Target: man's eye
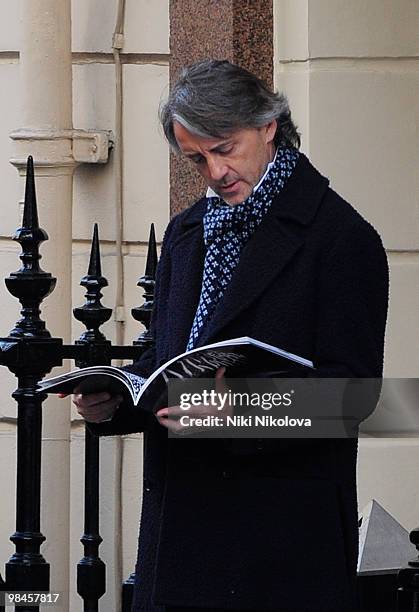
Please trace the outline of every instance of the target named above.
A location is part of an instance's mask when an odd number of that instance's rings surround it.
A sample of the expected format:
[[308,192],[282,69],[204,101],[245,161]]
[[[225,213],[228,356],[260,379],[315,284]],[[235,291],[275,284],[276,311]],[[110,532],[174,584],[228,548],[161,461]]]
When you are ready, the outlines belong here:
[[224,147],[219,149],[218,152],[223,155],[231,153],[233,147],[229,145],[229,146]]
[[196,164],[200,164],[204,161],[204,157],[200,155],[189,158],[193,161],[192,162]]

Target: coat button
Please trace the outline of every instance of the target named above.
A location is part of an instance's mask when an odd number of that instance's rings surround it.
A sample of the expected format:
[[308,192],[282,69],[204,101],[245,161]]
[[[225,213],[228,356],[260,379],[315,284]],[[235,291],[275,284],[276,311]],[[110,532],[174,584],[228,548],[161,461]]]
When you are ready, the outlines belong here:
[[152,487],[149,479],[144,479],[143,484],[143,490],[146,492],[150,492]]
[[230,592],[231,595],[235,595],[236,594],[236,590],[235,589],[231,589]]

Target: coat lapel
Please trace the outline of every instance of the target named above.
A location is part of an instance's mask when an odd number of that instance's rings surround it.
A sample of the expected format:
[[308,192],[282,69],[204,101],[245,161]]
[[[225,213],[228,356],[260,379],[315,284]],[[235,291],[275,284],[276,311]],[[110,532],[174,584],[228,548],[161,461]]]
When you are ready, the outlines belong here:
[[205,247],[203,237],[203,224],[202,220],[206,209],[206,200],[202,199],[187,211],[182,221],[180,235],[175,241],[172,250],[172,281],[176,298],[170,302],[171,316],[169,351],[170,356],[174,356],[185,351],[200,295],[202,283],[202,277],[205,255]]
[[242,312],[251,305],[280,273],[293,258],[304,242],[303,238],[289,231],[274,219],[269,222],[266,218],[267,223],[263,222],[243,250],[238,265],[234,272],[231,280],[215,310],[212,318],[199,338],[198,345],[207,344],[235,319]]
[[[252,304],[293,259],[304,244],[305,227],[312,223],[324,193],[328,186],[328,180],[321,176],[304,155],[301,153],[293,173],[285,187],[275,199],[264,219],[243,250],[240,260],[231,280],[210,321],[202,333],[198,342],[199,346],[209,343],[242,312]],[[190,209],[183,222],[183,233],[174,246],[174,259],[182,263],[181,269],[176,272],[176,284],[183,293],[184,301],[178,311],[177,321],[173,328],[171,349],[173,353],[184,351],[187,342],[200,295],[205,251],[202,218],[206,208],[206,202],[204,198]]]

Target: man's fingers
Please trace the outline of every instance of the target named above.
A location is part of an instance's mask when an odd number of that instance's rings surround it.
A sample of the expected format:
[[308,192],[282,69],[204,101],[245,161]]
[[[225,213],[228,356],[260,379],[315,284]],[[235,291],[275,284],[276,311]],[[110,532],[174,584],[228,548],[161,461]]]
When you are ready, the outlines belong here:
[[166,418],[173,418],[182,416],[187,415],[191,417],[194,416],[202,416],[214,414],[217,409],[214,405],[214,407],[202,404],[198,405],[194,405],[186,409],[179,406],[173,406],[164,408],[157,411],[156,416]]
[[110,400],[109,402],[105,402],[101,404],[94,405],[90,407],[86,408],[79,408],[78,413],[88,422],[93,422],[97,423],[109,420],[112,418],[119,405],[115,400]]
[[[103,392],[94,394],[82,394],[79,390],[79,388],[75,388],[73,394],[73,403],[77,402],[76,406],[80,402],[86,402],[91,405],[105,401],[111,398],[111,394],[107,392]],[[69,396],[69,393],[59,393],[56,395],[60,398],[65,398]]]
[[157,417],[158,422],[164,427],[174,433],[179,433],[179,431],[183,429],[183,428],[179,421],[161,417]]
[[[156,412],[156,417],[159,423],[173,433],[190,433],[193,428],[181,424],[179,417],[186,415],[190,417],[204,417],[210,415],[218,414],[218,406],[212,405],[198,404],[200,405],[190,405],[187,410],[178,405],[162,408]],[[217,369],[215,376],[216,393],[224,393],[228,389],[224,377],[226,370],[225,366]]]
[[79,394],[74,396],[73,400],[78,412],[86,421],[98,423],[103,421],[110,420],[123,400],[121,395],[112,396],[108,393],[98,393],[85,395]]
[[224,376],[226,371],[226,367],[222,367],[217,370],[217,371],[215,375],[215,388],[217,393],[222,393],[226,391],[227,387]]
[[101,393],[84,394],[76,393],[73,397],[73,402],[76,406],[87,407],[93,406],[97,404],[100,404],[109,400],[112,398],[111,394],[108,392],[99,392]]
[[201,404],[199,405],[194,405],[186,409],[179,406],[173,406],[164,408],[157,411],[156,415],[157,417],[170,418],[181,417],[179,416],[187,415],[191,417],[196,415],[196,417],[210,415],[214,414],[218,412],[217,406],[212,406]]
[[180,408],[180,406],[173,406],[169,407],[166,407],[161,409],[157,411],[156,416],[159,418],[168,418],[178,416],[185,414],[185,411]]
[[200,430],[190,427],[183,426],[179,420],[157,417],[157,419],[161,425],[167,429],[172,433],[180,435],[186,435]]
[[188,429],[181,424],[180,420],[174,417],[186,414],[179,406],[173,406],[160,409],[156,414],[156,418],[160,424],[171,432],[177,434],[188,433],[184,430]]

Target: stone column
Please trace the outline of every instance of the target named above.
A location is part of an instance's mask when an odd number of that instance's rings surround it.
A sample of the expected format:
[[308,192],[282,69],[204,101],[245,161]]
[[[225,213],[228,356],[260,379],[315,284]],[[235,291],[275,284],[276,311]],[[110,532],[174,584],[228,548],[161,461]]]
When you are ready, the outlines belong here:
[[[50,240],[41,248],[43,268],[57,278],[56,290],[46,299],[42,314],[52,335],[70,339],[71,313],[72,194],[72,177],[75,165],[72,153],[72,69],[71,46],[71,0],[31,0],[22,4],[22,42],[20,54],[21,91],[22,99],[22,124],[10,135],[14,142],[14,156],[11,162],[24,177],[26,158],[30,153],[34,159],[40,226],[47,230]],[[41,528],[47,539],[41,550],[51,566],[51,590],[68,592],[69,556],[69,496],[70,480],[69,463],[70,417],[68,401],[54,398],[44,403],[43,426]],[[63,610],[68,605],[64,595]]]
[[[170,81],[174,82],[181,67],[205,58],[225,59],[242,66],[258,75],[271,85],[273,80],[273,13],[272,0],[180,0],[170,0],[170,49],[171,53],[170,66]],[[171,154],[170,169],[170,187],[171,213],[174,214],[187,207],[204,192],[205,185],[196,172],[186,161]]]

